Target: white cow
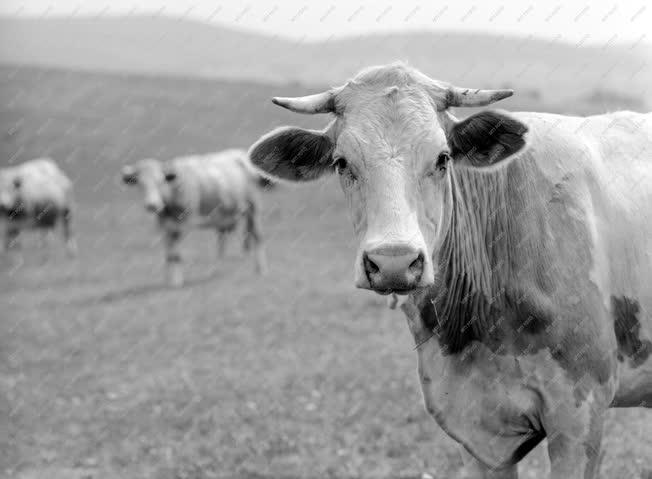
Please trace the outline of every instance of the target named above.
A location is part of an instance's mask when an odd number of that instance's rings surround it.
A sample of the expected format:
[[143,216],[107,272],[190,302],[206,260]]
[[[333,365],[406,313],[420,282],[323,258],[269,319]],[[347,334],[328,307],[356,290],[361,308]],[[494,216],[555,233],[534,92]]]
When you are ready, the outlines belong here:
[[18,236],[21,230],[28,229],[39,229],[45,233],[52,229],[61,221],[64,236],[69,254],[74,255],[76,251],[76,243],[71,230],[72,190],[72,182],[56,164],[51,158],[39,158],[11,167],[0,169],[0,209],[5,221],[5,237],[4,246],[5,250],[18,245]]
[[207,155],[179,157],[168,161],[145,159],[122,168],[122,179],[127,184],[140,186],[143,192],[146,209],[156,215],[164,235],[168,281],[173,286],[181,286],[183,282],[179,244],[184,234],[195,228],[213,228],[218,237],[218,251],[220,258],[224,253],[226,237],[243,221],[245,231],[244,250],[254,249],[257,272],[264,273],[266,263],[258,217],[257,189],[267,183],[251,166],[246,151],[232,149]]
[[305,182],[336,171],[346,195],[360,245],[354,267],[357,286],[384,294],[406,295],[402,308],[417,346],[418,372],[427,411],[451,437],[464,446],[474,477],[516,478],[518,462],[538,443],[547,437],[552,479],[594,478],[597,472],[605,412],[608,407],[652,407],[652,114],[622,112],[583,118],[537,113],[510,113],[487,109],[458,121],[448,107],[484,106],[512,95],[512,91],[464,89],[436,80],[402,64],[369,68],[340,88],[302,98],[275,98],[274,103],[299,113],[333,113],[332,122],[322,131],[282,127],[261,138],[250,150],[252,162],[273,177]]

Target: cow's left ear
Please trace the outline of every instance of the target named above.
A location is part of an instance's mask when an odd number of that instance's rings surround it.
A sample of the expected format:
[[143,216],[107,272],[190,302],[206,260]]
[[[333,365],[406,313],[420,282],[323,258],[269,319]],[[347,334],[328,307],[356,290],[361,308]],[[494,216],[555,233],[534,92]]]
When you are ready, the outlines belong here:
[[296,127],[281,127],[260,138],[249,150],[249,155],[252,163],[265,173],[275,178],[298,182],[315,180],[328,172],[334,172],[332,154],[335,145],[328,134],[328,129],[321,131],[309,130]]
[[526,146],[525,136],[528,130],[526,125],[509,114],[500,111],[489,110],[480,112],[453,124],[447,129],[446,134],[451,151],[451,155],[456,162],[480,168],[494,165],[516,154]]

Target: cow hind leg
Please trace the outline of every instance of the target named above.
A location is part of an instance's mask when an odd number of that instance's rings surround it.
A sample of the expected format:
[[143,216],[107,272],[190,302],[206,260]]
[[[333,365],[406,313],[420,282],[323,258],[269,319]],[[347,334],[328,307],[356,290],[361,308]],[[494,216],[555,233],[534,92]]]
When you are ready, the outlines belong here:
[[77,245],[76,240],[72,232],[71,223],[71,210],[67,207],[63,212],[61,222],[62,220],[62,230],[67,252],[70,257],[75,257],[77,253]]
[[166,271],[168,284],[173,287],[181,287],[184,281],[181,260],[180,247],[181,233],[176,230],[166,230],[164,234],[165,234]]
[[265,274],[267,269],[266,257],[263,245],[259,222],[257,214],[257,209],[255,204],[251,201],[246,216],[245,230],[244,249],[247,251],[253,248],[256,260],[256,271],[260,274]]
[[19,239],[18,239],[20,231],[19,228],[8,225],[5,232],[5,236],[4,247],[5,251],[8,251],[14,248],[19,248],[20,246]]
[[217,246],[218,258],[222,259],[225,255],[226,251],[226,245],[228,238],[228,232],[223,230],[217,230]]

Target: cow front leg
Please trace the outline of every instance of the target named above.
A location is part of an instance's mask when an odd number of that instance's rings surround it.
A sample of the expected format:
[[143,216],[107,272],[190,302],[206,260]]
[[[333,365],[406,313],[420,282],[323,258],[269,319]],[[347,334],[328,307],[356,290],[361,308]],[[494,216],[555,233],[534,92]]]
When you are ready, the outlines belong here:
[[582,420],[580,415],[561,421],[552,431],[548,431],[548,450],[551,466],[551,479],[592,479],[597,477],[600,464],[600,450],[603,431],[604,411],[593,410],[590,414],[588,420]]
[[463,467],[459,475],[459,479],[518,479],[518,473],[517,464],[499,468],[495,468],[487,467],[470,454],[464,447],[460,446],[460,449],[464,466]]
[[11,248],[19,248],[20,244],[18,238],[20,229],[12,226],[7,226],[5,233],[4,250],[8,252]]
[[261,235],[259,222],[256,209],[256,205],[252,202],[249,206],[246,216],[245,230],[244,249],[248,250],[253,246],[255,252],[256,264],[256,271],[261,275],[266,273],[267,267],[267,263]]
[[76,240],[72,232],[71,223],[71,211],[67,207],[62,216],[62,225],[63,235],[66,246],[67,253],[71,257],[75,257],[77,253],[77,245]]
[[223,230],[217,230],[217,246],[218,258],[220,259],[224,258],[226,251],[226,245],[228,237],[228,232]]
[[181,233],[175,229],[173,230],[165,230],[165,239],[166,270],[168,284],[173,287],[178,287],[182,286],[184,281],[181,260],[180,247]]

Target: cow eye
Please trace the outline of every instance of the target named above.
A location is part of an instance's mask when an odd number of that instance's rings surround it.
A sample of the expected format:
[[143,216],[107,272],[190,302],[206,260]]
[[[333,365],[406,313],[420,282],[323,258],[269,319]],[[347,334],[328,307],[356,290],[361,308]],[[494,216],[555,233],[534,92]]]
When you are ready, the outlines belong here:
[[450,159],[450,154],[447,152],[441,152],[438,156],[437,160],[435,165],[438,170],[444,170],[447,166],[448,162]]
[[347,162],[345,158],[343,157],[339,157],[337,158],[336,158],[333,164],[334,167],[337,173],[340,174],[345,170],[347,166]]

